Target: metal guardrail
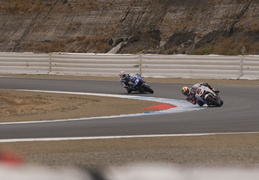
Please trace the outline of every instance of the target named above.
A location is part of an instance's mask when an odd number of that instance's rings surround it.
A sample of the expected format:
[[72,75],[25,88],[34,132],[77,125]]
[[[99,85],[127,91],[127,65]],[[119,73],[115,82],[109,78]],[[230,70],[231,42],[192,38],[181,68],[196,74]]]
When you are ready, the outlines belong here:
[[0,72],[1,74],[5,73],[16,74],[47,74],[49,71],[49,54],[42,54],[22,53],[0,53]]
[[112,77],[118,76],[119,71],[123,70],[130,73],[137,73],[141,74],[145,77],[181,78],[185,78],[226,79],[259,79],[259,56],[226,56],[210,55],[206,56],[198,55],[146,55],[142,54],[138,55],[130,54],[95,54],[61,53],[40,54],[26,53],[0,53],[0,74],[42,74],[65,75],[101,76]]
[[119,71],[123,70],[134,73],[139,73],[139,55],[118,55],[96,54],[52,54],[51,63],[51,74],[62,74],[77,75],[100,76],[118,76]]
[[242,73],[240,72],[241,68],[240,67],[240,63],[241,57],[237,56],[204,56],[182,55],[144,55],[142,62],[142,71],[145,75],[150,76],[156,76],[158,73],[160,76],[182,78],[202,78],[223,79],[236,79],[240,77]]
[[244,56],[242,62],[241,61],[242,70],[242,74],[241,78],[244,79],[259,79],[259,56]]

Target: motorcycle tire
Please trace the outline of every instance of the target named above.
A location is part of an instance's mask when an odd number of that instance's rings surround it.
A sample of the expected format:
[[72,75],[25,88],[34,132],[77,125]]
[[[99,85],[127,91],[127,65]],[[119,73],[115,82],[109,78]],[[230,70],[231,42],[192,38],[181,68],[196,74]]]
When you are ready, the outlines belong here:
[[222,106],[224,102],[221,100],[220,99],[221,105]]
[[207,96],[206,100],[206,104],[209,106],[214,105],[218,107],[222,106],[223,103],[221,102],[224,102],[217,98],[213,98],[210,94],[209,96]]
[[205,103],[199,100],[197,103],[201,108]]
[[146,91],[152,94],[155,92],[146,84],[142,84],[142,88]]

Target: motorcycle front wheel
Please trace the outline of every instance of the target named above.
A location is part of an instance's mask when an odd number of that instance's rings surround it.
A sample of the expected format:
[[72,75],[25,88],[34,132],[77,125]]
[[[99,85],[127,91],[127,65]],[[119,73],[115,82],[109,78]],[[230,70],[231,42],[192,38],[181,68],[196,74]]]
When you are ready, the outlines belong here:
[[146,91],[152,94],[155,92],[146,84],[142,84],[142,88]]

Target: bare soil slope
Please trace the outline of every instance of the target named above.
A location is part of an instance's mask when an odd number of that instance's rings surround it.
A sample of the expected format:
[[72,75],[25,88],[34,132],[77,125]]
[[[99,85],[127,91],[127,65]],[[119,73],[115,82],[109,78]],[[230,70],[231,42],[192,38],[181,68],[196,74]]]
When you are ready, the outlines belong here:
[[[189,0],[143,0],[139,1],[135,0],[86,0],[0,0],[0,51],[11,52],[74,52],[105,53],[111,51],[115,53],[146,53],[177,54],[181,53],[190,54],[225,54],[229,55],[238,54],[259,54],[258,46],[259,40],[258,32],[259,28],[258,20],[259,4],[258,0],[201,0],[197,1]],[[113,47],[118,47],[115,51]]]

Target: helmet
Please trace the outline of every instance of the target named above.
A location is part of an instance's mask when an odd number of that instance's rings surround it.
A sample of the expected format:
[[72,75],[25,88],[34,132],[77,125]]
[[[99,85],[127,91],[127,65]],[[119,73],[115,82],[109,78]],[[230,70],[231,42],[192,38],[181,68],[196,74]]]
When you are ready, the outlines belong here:
[[127,74],[123,71],[120,71],[119,75],[121,79],[126,79],[127,78]]
[[185,87],[182,87],[182,92],[184,95],[188,95],[190,91],[188,87],[187,86],[183,86]]

